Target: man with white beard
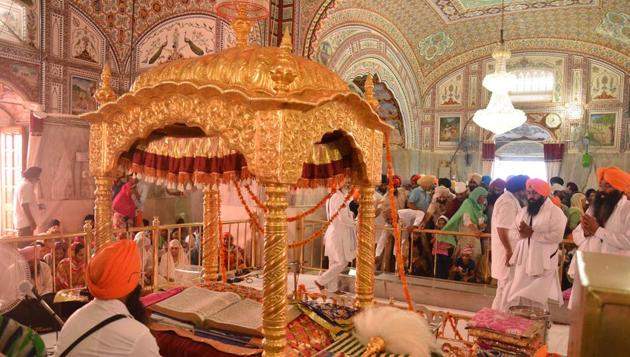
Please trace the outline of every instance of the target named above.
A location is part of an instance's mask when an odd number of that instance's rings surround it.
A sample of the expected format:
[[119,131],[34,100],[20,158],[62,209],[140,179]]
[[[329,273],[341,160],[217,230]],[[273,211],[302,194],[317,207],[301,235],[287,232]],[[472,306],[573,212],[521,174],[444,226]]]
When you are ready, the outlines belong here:
[[558,207],[548,198],[551,192],[549,184],[539,179],[530,179],[526,183],[527,206],[521,209],[515,221],[518,237],[510,263],[514,266],[514,277],[508,292],[507,307],[522,305],[538,307],[548,309],[548,300],[563,301],[558,273],[558,254],[559,244],[562,240],[567,219],[562,210]]
[[491,222],[491,251],[492,257],[491,262],[491,277],[497,279],[497,286],[495,298],[492,305],[493,309],[501,311],[507,311],[507,293],[509,289],[511,281],[510,276],[510,266],[509,262],[513,254],[513,251],[518,240],[518,232],[514,224],[521,209],[520,199],[525,196],[526,182],[529,178],[523,174],[509,179],[506,184],[506,191],[495,201]]
[[[580,223],[573,231],[573,239],[580,251],[618,254],[630,256],[630,202],[624,195],[623,190],[630,185],[630,174],[616,167],[604,167],[597,170],[599,182],[599,189],[592,204],[587,211],[581,218]],[[575,254],[568,270],[569,276],[578,280],[576,255]],[[573,308],[575,304],[573,290],[569,302],[569,308]],[[574,279],[574,285],[578,281]]]
[[324,238],[325,254],[329,259],[329,269],[319,276],[315,283],[320,290],[326,290],[330,292],[341,293],[338,287],[339,274],[356,258],[356,224],[352,213],[347,205],[341,208],[351,187],[347,182],[343,187],[333,194],[331,198],[326,202],[326,211],[328,221],[339,209],[339,213],[335,220],[328,225]]

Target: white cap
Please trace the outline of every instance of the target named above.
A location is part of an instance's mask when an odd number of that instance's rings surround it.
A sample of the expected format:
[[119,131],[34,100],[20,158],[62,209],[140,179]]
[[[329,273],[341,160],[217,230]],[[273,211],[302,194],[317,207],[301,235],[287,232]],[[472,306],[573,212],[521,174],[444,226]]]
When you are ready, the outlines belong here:
[[466,192],[467,191],[467,187],[465,183],[463,182],[456,182],[454,186],[454,190],[456,194],[461,194]]

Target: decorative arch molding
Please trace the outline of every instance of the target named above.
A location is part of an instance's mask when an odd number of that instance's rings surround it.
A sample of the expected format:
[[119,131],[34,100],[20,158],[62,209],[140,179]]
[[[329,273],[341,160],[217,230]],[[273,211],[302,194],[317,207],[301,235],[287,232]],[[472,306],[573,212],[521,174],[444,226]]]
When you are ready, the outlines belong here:
[[319,23],[317,30],[312,33],[311,37],[307,39],[307,43],[310,39],[310,47],[313,47],[313,51],[307,53],[307,58],[313,58],[315,54],[317,46],[328,34],[340,28],[351,26],[360,26],[370,29],[386,38],[396,52],[402,53],[402,56],[409,65],[415,75],[415,79],[420,87],[420,81],[419,77],[422,73],[414,51],[411,46],[402,33],[393,23],[379,14],[365,9],[354,9],[344,9],[330,13]]
[[351,82],[356,77],[370,73],[378,73],[379,77],[392,91],[401,107],[405,136],[406,147],[414,149],[418,146],[415,121],[420,117],[418,110],[420,106],[420,89],[417,85],[416,77],[408,62],[404,58],[400,58],[398,50],[389,39],[371,28],[363,25],[352,25],[338,28],[328,33],[321,41],[325,41],[329,38],[333,38],[341,32],[357,30],[361,32],[352,34],[347,38],[342,38],[341,42],[335,50],[329,62],[329,66],[347,82]]
[[403,120],[405,147],[414,148],[418,145],[416,138],[413,122],[415,117],[410,105],[408,96],[405,95],[405,90],[400,79],[397,76],[396,72],[392,70],[388,61],[377,54],[368,52],[363,54],[359,57],[353,58],[351,63],[347,63],[347,65],[343,72],[338,72],[346,82],[350,83],[354,79],[361,76],[369,74],[377,74],[379,78],[392,92],[401,109],[401,113]]
[[[626,73],[630,72],[630,57],[618,51],[596,44],[572,40],[547,38],[542,39],[525,39],[511,40],[505,44],[511,49],[513,53],[536,51],[542,51],[570,53],[584,56],[585,55],[601,60],[619,67],[620,70]],[[423,91],[422,96],[424,97],[431,88],[440,80],[450,73],[471,62],[489,58],[496,44],[491,44],[474,49],[462,54],[452,57],[435,68],[423,78],[422,85]]]
[[330,9],[334,7],[335,3],[335,0],[324,0],[315,14],[306,32],[302,54],[304,57],[311,58],[314,56],[317,43],[317,37],[315,34],[321,27],[321,23],[328,15]]

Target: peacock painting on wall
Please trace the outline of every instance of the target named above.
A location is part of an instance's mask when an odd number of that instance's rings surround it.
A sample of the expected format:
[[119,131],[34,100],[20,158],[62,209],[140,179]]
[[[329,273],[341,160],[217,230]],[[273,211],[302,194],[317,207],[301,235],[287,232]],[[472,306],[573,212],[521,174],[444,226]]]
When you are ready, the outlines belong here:
[[159,26],[150,32],[140,41],[138,53],[138,60],[137,65],[139,70],[143,70],[153,66],[173,61],[179,59],[196,57],[217,51],[219,46],[217,46],[217,26],[221,26],[214,17],[193,17],[183,19],[179,17],[177,21],[167,22]]

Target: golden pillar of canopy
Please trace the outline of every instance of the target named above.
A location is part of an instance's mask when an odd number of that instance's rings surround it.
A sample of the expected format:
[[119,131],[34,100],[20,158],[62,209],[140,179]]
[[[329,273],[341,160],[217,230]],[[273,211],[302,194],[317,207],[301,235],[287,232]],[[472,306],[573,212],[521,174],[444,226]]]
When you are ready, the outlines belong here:
[[[286,190],[297,183],[315,144],[319,143],[326,134],[339,133],[345,137],[352,148],[353,165],[350,179],[368,196],[371,191],[368,187],[380,183],[384,134],[390,127],[380,120],[369,102],[352,92],[341,78],[323,65],[292,54],[290,36],[284,36],[281,47],[264,48],[250,44],[199,57],[178,60],[151,68],[139,76],[129,92],[117,98],[107,97],[96,112],[84,114],[82,118],[90,122],[90,172],[97,178],[113,177],[118,167],[120,156],[140,140],[148,138],[154,131],[180,124],[197,128],[207,136],[219,136],[233,150],[244,156],[250,174],[269,190],[268,215],[265,248],[263,325],[266,339],[264,346],[266,355],[282,355],[286,341],[283,331],[285,327],[287,230],[284,210],[286,206]],[[362,275],[361,306],[367,306],[372,297],[371,280],[367,275],[373,268],[373,261],[359,260]],[[104,205],[111,205],[111,198],[106,197],[111,190],[111,180],[104,179],[98,184],[100,199],[97,203],[97,215],[112,214]],[[97,242],[111,235],[111,221],[97,218]],[[373,213],[368,209],[363,212],[364,223],[361,236],[365,237],[373,231]],[[215,223],[211,196],[207,194],[207,209],[204,215],[204,229]],[[215,274],[214,261],[203,262],[208,279]]]

